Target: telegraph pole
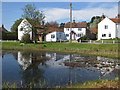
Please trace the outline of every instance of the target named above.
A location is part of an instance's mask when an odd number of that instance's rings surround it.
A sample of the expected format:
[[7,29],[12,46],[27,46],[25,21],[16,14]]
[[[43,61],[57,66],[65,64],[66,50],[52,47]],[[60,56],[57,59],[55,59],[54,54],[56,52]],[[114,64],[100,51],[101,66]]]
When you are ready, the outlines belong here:
[[72,32],[71,34],[72,28],[72,3],[70,3],[70,37],[69,41],[71,44],[72,40]]

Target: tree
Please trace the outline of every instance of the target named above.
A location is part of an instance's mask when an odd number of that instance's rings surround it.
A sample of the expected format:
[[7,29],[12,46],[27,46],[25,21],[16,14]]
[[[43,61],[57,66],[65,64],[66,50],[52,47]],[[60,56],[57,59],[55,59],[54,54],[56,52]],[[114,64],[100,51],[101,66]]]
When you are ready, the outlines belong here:
[[17,34],[18,30],[18,25],[20,24],[23,19],[21,18],[17,20],[16,20],[12,26],[10,30],[12,31],[10,32],[16,32]]
[[61,23],[60,25],[60,29],[61,27],[63,30],[65,23]]
[[50,21],[52,22],[48,22],[44,25],[47,27],[54,27],[58,28],[59,24],[55,21]]
[[45,17],[43,13],[43,11],[36,10],[36,8],[34,4],[33,5],[29,4],[27,4],[23,9],[22,7],[23,13],[22,17],[24,18],[28,18],[28,19],[32,20],[32,28],[33,36],[33,40],[36,44],[37,40],[37,34],[36,27],[35,29],[36,24],[42,24],[42,22],[43,22]]
[[31,41],[30,38],[30,34],[24,34],[22,37],[22,38],[21,42],[28,43],[32,42]]

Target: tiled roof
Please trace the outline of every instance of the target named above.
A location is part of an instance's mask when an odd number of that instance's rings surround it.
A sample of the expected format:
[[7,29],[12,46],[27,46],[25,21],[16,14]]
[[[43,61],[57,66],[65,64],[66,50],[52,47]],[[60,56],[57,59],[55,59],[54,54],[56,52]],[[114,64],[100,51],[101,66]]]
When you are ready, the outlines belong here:
[[119,23],[120,25],[120,19],[116,18],[108,18],[111,20],[115,23]]
[[49,27],[48,31],[47,29],[46,31],[45,28],[38,28],[37,30],[37,34],[46,33],[47,34],[55,31],[64,32],[64,30],[62,29],[57,28],[53,27]]
[[63,32],[65,31],[62,29],[57,28],[53,27],[50,27],[46,32],[46,34],[49,33],[56,31]]
[[[87,27],[87,23],[85,22],[74,23],[76,22],[72,23],[72,28],[86,28]],[[70,22],[69,22],[65,24],[65,28],[70,28]]]
[[0,26],[0,31],[7,32],[9,31],[5,29],[3,24],[1,28]]
[[37,31],[37,34],[45,33],[45,26],[41,25],[36,25],[36,27],[35,27]]

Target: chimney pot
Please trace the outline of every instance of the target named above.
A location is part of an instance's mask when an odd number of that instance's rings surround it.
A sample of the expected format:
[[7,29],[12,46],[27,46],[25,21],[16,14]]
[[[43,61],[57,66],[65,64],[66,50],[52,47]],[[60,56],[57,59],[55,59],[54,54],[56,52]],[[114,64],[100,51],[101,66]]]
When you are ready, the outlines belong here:
[[120,14],[118,14],[118,18],[120,19]]
[[73,23],[75,23],[75,20],[73,20]]
[[4,28],[4,25],[2,23],[2,28]]

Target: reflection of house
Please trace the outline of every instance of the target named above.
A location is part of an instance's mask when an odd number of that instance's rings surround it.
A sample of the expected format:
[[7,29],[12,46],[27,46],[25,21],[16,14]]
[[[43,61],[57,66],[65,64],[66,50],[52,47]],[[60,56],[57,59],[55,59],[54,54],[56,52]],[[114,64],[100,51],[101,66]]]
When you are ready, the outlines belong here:
[[62,55],[55,53],[46,53],[46,57],[50,58],[50,60],[45,62],[47,63],[46,64],[49,66],[54,67],[65,66],[64,63],[64,62],[70,58],[70,55]]
[[[74,19],[72,25],[72,32],[71,30],[72,34],[72,39],[75,40],[76,40],[85,35],[86,35],[87,23],[86,22],[82,22],[76,23]],[[64,31],[67,39],[69,40],[70,38],[70,22],[69,22],[65,24]]]
[[98,62],[98,64],[96,64],[97,69],[99,70],[102,75],[106,75],[112,73],[114,70],[119,69],[120,69],[120,66],[118,66],[118,60],[106,58],[98,56],[97,58]]
[[28,59],[24,58],[22,54],[22,52],[18,52],[18,62],[20,66],[21,66],[23,70],[26,70],[32,63],[32,59],[30,54],[28,58],[30,59]]
[[107,39],[120,38],[120,30],[118,29],[120,26],[120,15],[118,15],[118,18],[107,18],[107,17],[101,21],[98,25],[98,40],[103,39]]

